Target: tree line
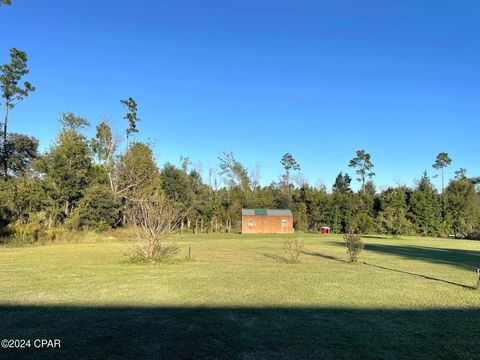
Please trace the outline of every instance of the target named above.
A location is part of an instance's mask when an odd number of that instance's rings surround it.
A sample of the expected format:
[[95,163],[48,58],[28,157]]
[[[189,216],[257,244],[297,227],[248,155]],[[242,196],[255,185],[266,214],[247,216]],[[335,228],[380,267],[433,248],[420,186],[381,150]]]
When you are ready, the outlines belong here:
[[0,232],[33,241],[44,238],[54,238],[59,230],[105,229],[126,226],[129,222],[128,214],[135,199],[160,195],[183,208],[180,231],[201,232],[231,232],[240,230],[241,208],[288,208],[293,211],[296,231],[316,231],[327,225],[335,232],[383,233],[397,236],[409,234],[436,236],[447,236],[456,228],[467,237],[478,237],[480,232],[480,197],[477,185],[480,179],[468,177],[465,169],[459,169],[445,187],[443,170],[453,162],[447,153],[439,153],[432,167],[442,175],[442,191],[438,193],[426,171],[414,187],[399,185],[378,192],[374,184],[373,159],[365,150],[358,150],[349,164],[361,186],[358,192],[352,191],[352,179],[349,174],[340,172],[331,189],[321,186],[312,186],[301,176],[301,166],[289,152],[278,159],[284,171],[279,180],[267,186],[260,186],[260,167],[250,170],[230,152],[220,154],[217,167],[211,167],[205,180],[199,170],[194,168],[189,158],[184,156],[180,158],[181,166],[167,163],[160,168],[155,160],[151,144],[132,140],[132,134],[138,132],[137,102],[131,97],[119,102],[124,108],[125,127],[119,135],[106,119],[97,124],[95,137],[87,138],[85,130],[92,125],[88,119],[69,112],[61,114],[57,138],[45,152],[38,153],[39,141],[33,137],[9,131],[9,117],[16,106],[35,90],[34,85],[22,80],[28,73],[27,56],[22,50],[11,49],[9,63],[0,66],[1,97],[4,108],[4,118],[0,132],[0,177]]

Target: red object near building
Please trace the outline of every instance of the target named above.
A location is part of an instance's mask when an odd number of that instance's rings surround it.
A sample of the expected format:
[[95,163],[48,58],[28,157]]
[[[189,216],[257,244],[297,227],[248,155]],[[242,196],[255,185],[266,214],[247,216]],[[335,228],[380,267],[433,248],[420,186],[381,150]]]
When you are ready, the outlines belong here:
[[331,233],[331,229],[328,227],[322,227],[320,231],[322,235],[323,234],[329,234]]

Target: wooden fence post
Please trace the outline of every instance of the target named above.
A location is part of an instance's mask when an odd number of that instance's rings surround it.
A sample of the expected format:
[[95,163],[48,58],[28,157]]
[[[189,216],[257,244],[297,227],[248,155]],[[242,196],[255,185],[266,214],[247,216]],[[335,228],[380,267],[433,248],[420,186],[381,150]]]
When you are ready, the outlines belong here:
[[480,287],[480,268],[477,268],[477,289],[479,289]]

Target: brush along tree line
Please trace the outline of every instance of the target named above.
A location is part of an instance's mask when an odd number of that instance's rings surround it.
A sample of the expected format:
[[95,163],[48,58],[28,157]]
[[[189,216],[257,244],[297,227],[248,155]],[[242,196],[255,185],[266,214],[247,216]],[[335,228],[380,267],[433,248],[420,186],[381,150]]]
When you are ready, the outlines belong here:
[[[341,172],[336,178],[332,189],[311,186],[301,175],[301,166],[290,153],[283,155],[279,164],[284,168],[279,181],[266,186],[259,186],[260,169],[258,165],[251,171],[230,152],[224,153],[218,157],[218,167],[210,167],[204,180],[201,169],[193,167],[188,157],[181,156],[181,167],[169,162],[159,169],[150,144],[136,141],[131,137],[138,132],[137,104],[132,97],[120,101],[125,110],[123,135],[117,134],[106,119],[96,125],[94,138],[87,138],[85,130],[92,125],[89,120],[69,112],[62,114],[56,139],[44,153],[38,153],[38,140],[28,135],[9,132],[8,123],[15,107],[36,89],[33,85],[22,80],[28,75],[27,56],[22,50],[11,49],[10,62],[0,66],[1,100],[5,112],[0,135],[0,231],[4,234],[25,234],[25,238],[55,237],[53,229],[103,229],[141,223],[140,219],[132,220],[132,214],[142,215],[138,206],[149,206],[145,199],[157,199],[161,205],[167,200],[174,209],[183,209],[173,219],[181,232],[230,232],[239,230],[241,208],[289,208],[293,210],[296,231],[317,231],[323,226],[330,226],[334,232],[343,233],[353,226],[361,233],[382,233],[395,235],[414,234],[435,236],[448,235],[454,225],[471,237],[478,237],[480,230],[480,197],[477,186],[478,178],[468,178],[465,169],[460,169],[439,194],[425,171],[415,187],[398,186],[379,191],[375,189],[372,156],[363,150],[359,150],[348,164],[355,172],[361,185],[360,191],[354,192],[351,188],[352,177]],[[453,162],[446,153],[440,153],[432,166],[443,174],[443,170]],[[34,229],[36,235],[32,237],[25,228]]]

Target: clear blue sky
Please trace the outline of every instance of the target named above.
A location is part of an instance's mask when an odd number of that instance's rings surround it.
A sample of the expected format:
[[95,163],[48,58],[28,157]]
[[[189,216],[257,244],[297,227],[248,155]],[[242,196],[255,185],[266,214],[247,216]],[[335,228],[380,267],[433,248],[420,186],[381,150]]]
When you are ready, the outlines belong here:
[[139,104],[139,140],[155,140],[155,150],[160,165],[168,161],[178,164],[180,155],[190,156],[194,163],[202,162],[204,169],[216,164],[218,155],[230,150],[247,166],[261,165],[262,184],[277,179],[282,170],[279,160],[283,153],[291,152],[301,165],[305,177],[314,185],[318,180],[330,187],[339,171],[353,172],[347,164],[360,147],[371,153],[379,187],[401,182],[410,185],[426,168],[433,175],[432,164],[437,152],[449,152],[454,162],[446,174],[451,177],[460,166],[468,169],[467,175],[480,175],[479,145],[480,119],[480,2],[459,0],[308,1],[256,0],[157,0],[117,1],[14,0],[14,5],[0,9],[0,63],[8,62],[8,48],[15,47],[28,52],[31,71],[29,78],[38,90],[11,112],[11,129],[37,136],[45,149],[56,136],[59,113],[69,111],[88,117],[95,125],[106,114],[119,129],[123,126],[120,99],[133,96]]

